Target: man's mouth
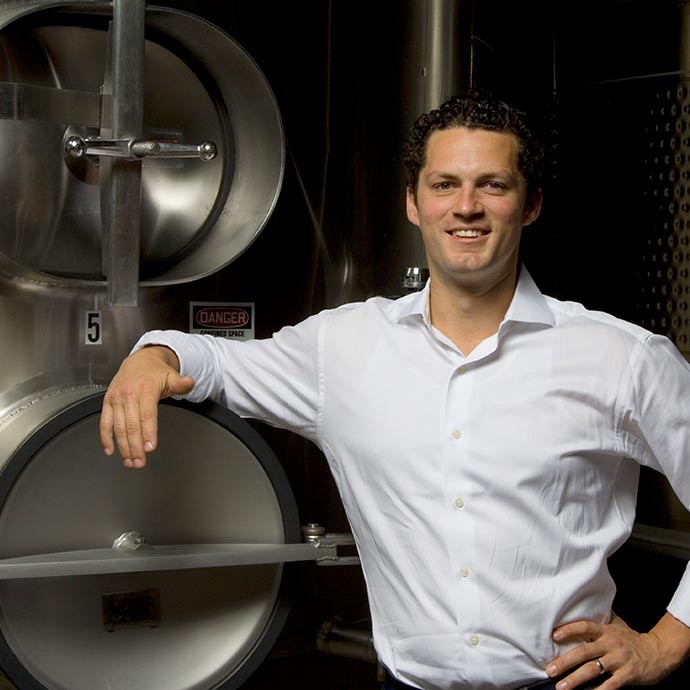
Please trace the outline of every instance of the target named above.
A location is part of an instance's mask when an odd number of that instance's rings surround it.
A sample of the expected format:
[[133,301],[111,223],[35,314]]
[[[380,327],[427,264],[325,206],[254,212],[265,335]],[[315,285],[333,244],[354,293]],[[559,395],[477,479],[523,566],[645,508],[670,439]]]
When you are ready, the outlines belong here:
[[475,238],[483,236],[488,234],[489,230],[475,229],[458,229],[449,231],[449,235],[450,234],[455,237],[471,238]]

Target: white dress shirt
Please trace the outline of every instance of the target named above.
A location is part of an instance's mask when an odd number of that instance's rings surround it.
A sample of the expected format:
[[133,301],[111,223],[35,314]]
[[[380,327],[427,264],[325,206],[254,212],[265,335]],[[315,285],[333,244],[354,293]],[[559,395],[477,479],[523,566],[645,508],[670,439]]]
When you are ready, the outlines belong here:
[[[429,322],[428,289],[394,300],[375,298],[320,313],[267,339],[243,342],[157,331],[146,335],[138,344],[165,343],[177,353],[183,372],[197,380],[189,400],[215,399],[239,414],[292,430],[314,441],[328,460],[355,536],[368,589],[376,649],[382,663],[403,681],[426,690],[507,690],[546,678],[544,665],[564,650],[551,641],[553,627],[579,618],[608,621],[615,590],[605,560],[629,537],[634,521],[639,464],[662,470],[686,505],[690,505],[690,367],[668,340],[606,314],[543,296],[523,267],[513,301],[498,331],[466,356]],[[680,620],[690,625],[690,574],[686,573],[668,609]]]

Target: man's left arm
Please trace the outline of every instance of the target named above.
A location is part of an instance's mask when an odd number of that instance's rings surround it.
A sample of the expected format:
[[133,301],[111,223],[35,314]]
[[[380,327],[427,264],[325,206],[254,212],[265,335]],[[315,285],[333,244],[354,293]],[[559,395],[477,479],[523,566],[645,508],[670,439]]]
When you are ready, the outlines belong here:
[[585,620],[572,622],[559,627],[553,632],[553,638],[558,643],[582,642],[550,663],[546,669],[549,676],[553,678],[568,673],[557,685],[557,690],[572,690],[605,672],[611,676],[600,686],[600,690],[617,690],[628,685],[651,685],[658,682],[690,657],[690,628],[671,614],[667,612],[648,633],[637,633],[614,613],[608,624],[599,624]]
[[[642,634],[632,629],[614,612],[606,625],[584,620],[573,621],[556,628],[553,633],[554,642],[572,647],[548,665],[546,671],[551,678],[567,674],[557,685],[558,690],[572,690],[604,673],[610,674],[599,690],[615,690],[631,684],[650,685],[658,682],[690,657],[690,565],[685,573],[665,614],[651,630]],[[619,430],[626,441],[622,449],[624,454],[665,474],[682,502],[690,509],[690,420],[685,402],[690,394],[690,366],[668,339],[653,334],[641,345],[632,367],[629,381],[631,394],[623,415],[628,421]]]

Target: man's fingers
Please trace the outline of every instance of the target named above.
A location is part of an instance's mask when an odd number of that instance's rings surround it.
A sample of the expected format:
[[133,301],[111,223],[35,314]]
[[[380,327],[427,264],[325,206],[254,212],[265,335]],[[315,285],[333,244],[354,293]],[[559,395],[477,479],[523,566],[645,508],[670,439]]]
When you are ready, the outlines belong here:
[[604,651],[599,649],[592,643],[586,643],[573,648],[550,663],[546,670],[549,676],[553,677],[557,677],[569,670],[577,667],[595,658],[598,658],[598,654]]
[[[597,662],[598,661],[605,670],[605,657],[596,657],[585,662],[556,684],[556,690],[573,690],[578,687],[599,678],[600,676],[604,676],[603,680],[610,678],[607,670],[602,671]],[[600,687],[604,690],[604,684]]]
[[585,620],[580,620],[560,626],[554,630],[553,635],[554,640],[558,642],[570,641],[578,638],[584,640],[592,639],[601,634],[602,626],[591,621]]
[[125,408],[120,404],[111,403],[107,405],[111,411],[112,423],[112,433],[121,456],[126,461],[131,459],[132,455],[130,449],[127,431],[126,417]]
[[600,675],[601,669],[595,660],[599,658],[599,663],[606,668],[604,664],[605,647],[599,641],[603,630],[602,626],[591,621],[583,620],[566,624],[554,630],[553,638],[558,643],[577,641],[582,643],[552,661],[546,669],[548,675],[553,678],[561,676],[566,673],[571,672],[556,685],[557,690],[564,688],[569,688],[573,689],[591,680]]
[[191,391],[194,385],[194,378],[187,376],[182,376],[172,371],[168,376],[162,391],[155,390],[149,387],[144,387],[140,392],[136,400],[138,407],[132,407],[131,411],[133,426],[133,435],[130,439],[130,447],[134,453],[133,458],[137,467],[136,461],[140,459],[144,461],[141,466],[145,466],[146,454],[154,451],[158,445],[158,408],[161,397],[167,397],[175,395],[183,395]]
[[175,395],[184,395],[188,393],[193,389],[195,382],[191,376],[183,376],[171,374],[168,380],[168,384],[166,393],[170,396]]
[[[142,424],[139,403],[137,396],[127,395],[126,402],[105,400],[101,417],[101,437],[106,455],[112,447],[112,439],[113,435],[124,464],[127,468],[140,468],[144,466],[146,461],[145,443],[142,433]],[[155,406],[152,413],[149,413],[149,433],[153,433],[155,438]]]
[[136,419],[141,447],[140,458],[145,459],[147,453],[154,451],[158,443],[158,398],[145,397],[141,400]]
[[188,393],[194,387],[194,381],[191,377],[179,375],[179,362],[173,352],[164,347],[156,346],[141,349],[125,359],[105,395],[100,425],[101,442],[106,455],[113,454],[116,446],[122,456],[124,465],[129,468],[143,468],[146,464],[146,455],[156,449],[158,442],[158,405],[161,398]]
[[144,424],[144,414],[146,418],[146,423],[149,434],[156,434],[157,418],[155,407],[157,399],[152,403],[150,394],[142,394],[138,393],[128,395],[124,411],[125,417],[126,442],[129,450],[129,457],[133,468],[138,469],[143,468],[146,463]]
[[111,405],[104,402],[104,403],[101,413],[99,427],[100,437],[100,441],[105,454],[109,456],[114,453],[113,424],[113,413]]
[[[600,690],[618,690],[629,685],[650,685],[656,683],[686,658],[690,643],[690,632],[684,624],[668,614],[648,633],[640,633],[632,629],[620,618],[614,616],[610,623],[601,625],[588,621],[579,621],[557,628],[553,635],[556,642],[581,642],[547,665],[547,674],[551,677],[565,676],[556,684],[556,690],[574,690],[584,683],[601,676]],[[673,650],[672,654],[668,653],[670,639]]]

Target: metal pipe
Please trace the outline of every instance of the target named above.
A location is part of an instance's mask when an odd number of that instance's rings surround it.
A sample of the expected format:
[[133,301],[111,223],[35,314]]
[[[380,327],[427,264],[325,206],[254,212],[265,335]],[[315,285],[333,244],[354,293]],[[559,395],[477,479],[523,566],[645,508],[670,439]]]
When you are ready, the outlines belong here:
[[690,75],[690,47],[688,44],[688,38],[690,38],[690,2],[687,0],[683,0],[679,3],[680,15],[680,35],[681,39],[679,45],[679,69],[684,80],[687,80]]
[[[460,34],[460,0],[428,0],[414,3],[414,17],[411,44],[416,49],[410,71],[412,78],[408,83],[410,118],[404,125],[405,131],[410,130],[417,115],[435,108],[457,92],[461,84],[460,68],[468,68],[468,59],[463,53],[470,53],[471,40],[466,40],[464,46]],[[420,234],[416,232],[408,232],[403,236],[407,238],[404,253],[408,263],[403,268],[400,278],[405,289],[421,289],[426,281],[426,254]],[[466,37],[469,27],[462,26]]]
[[342,624],[339,617],[325,621],[322,625],[317,638],[317,650],[329,654],[376,663],[378,659],[373,643],[372,633],[369,629],[358,627],[346,626]]
[[458,37],[458,5],[456,0],[430,0],[418,4],[417,11],[421,13],[419,25],[422,29],[420,57],[421,62],[417,109],[418,114],[437,107],[456,92],[458,84],[458,56],[459,52]]
[[[104,246],[104,269],[108,282],[106,303],[117,306],[136,306],[138,298],[141,208],[141,183],[142,165],[140,160],[102,158],[101,204]],[[144,50],[145,0],[114,0],[109,69],[111,78],[110,120],[101,131],[103,139],[141,139],[143,123]],[[106,75],[104,95],[108,92],[108,79]]]
[[678,558],[685,561],[690,560],[690,534],[681,530],[671,529],[636,523],[627,545],[656,554],[661,554]]

